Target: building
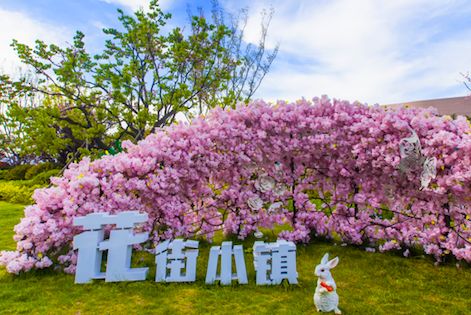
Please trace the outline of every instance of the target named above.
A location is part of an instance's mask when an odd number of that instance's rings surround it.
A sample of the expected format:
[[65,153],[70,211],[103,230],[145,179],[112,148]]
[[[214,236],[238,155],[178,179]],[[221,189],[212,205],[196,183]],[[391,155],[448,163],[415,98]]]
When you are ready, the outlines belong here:
[[461,115],[471,116],[471,96],[465,96],[459,97],[437,99],[414,101],[395,104],[388,104],[384,106],[397,107],[401,106],[416,107],[426,108],[429,107],[436,107],[440,115],[450,115],[454,114]]

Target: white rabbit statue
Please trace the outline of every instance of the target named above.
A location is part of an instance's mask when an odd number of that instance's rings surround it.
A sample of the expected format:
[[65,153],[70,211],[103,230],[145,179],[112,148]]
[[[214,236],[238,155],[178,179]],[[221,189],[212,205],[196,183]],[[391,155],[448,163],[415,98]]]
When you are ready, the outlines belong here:
[[339,298],[336,292],[336,284],[329,270],[333,268],[339,263],[339,258],[337,257],[329,261],[329,255],[327,252],[323,257],[320,264],[316,266],[315,270],[315,274],[318,278],[317,284],[313,299],[314,299],[314,303],[318,312],[327,312],[334,311],[335,314],[341,314],[338,304]]

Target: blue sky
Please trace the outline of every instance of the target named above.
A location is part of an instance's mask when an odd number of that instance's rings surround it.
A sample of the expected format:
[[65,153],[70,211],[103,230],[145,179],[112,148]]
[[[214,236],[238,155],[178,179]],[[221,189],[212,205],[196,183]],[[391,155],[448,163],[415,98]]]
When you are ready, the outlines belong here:
[[[272,7],[276,10],[269,32],[269,47],[280,44],[279,54],[256,96],[267,100],[308,98],[325,94],[337,98],[384,104],[416,100],[467,95],[461,74],[471,71],[471,1],[399,0],[392,1],[380,0],[276,0],[238,1],[220,0],[222,6],[229,12],[234,12],[243,7],[249,7],[249,18],[245,41],[256,43],[259,33],[260,13],[262,9]],[[146,5],[147,0],[0,0],[0,69],[6,72],[14,72],[19,63],[9,45],[13,37],[22,42],[32,44],[36,38],[60,44],[70,42],[75,30],[81,30],[86,34],[87,44],[92,51],[99,51],[105,37],[100,33],[103,27],[118,26],[116,9],[121,8],[130,12]],[[160,4],[164,10],[173,14],[171,25],[182,25],[187,17],[186,8],[201,6],[209,9],[209,1],[163,0]]]

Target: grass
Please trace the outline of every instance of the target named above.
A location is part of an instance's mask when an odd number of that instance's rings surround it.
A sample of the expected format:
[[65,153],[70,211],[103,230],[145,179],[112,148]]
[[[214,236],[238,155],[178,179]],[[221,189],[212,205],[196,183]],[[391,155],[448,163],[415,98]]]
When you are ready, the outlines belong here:
[[[316,281],[313,271],[315,266],[325,252],[340,257],[340,263],[332,272],[337,284],[342,314],[471,314],[471,269],[468,265],[457,269],[455,265],[435,266],[430,258],[420,256],[408,259],[392,254],[368,253],[356,247],[343,247],[320,241],[315,241],[307,246],[297,245],[297,267],[299,275],[299,285],[263,287],[255,285],[251,251],[246,251],[245,258],[249,275],[249,284],[223,287],[216,285],[205,285],[204,281],[210,244],[201,243],[198,261],[197,282],[188,284],[162,284],[154,282],[155,266],[151,256],[135,255],[136,260],[143,257],[145,261],[135,264],[150,266],[150,273],[146,282],[106,283],[100,281],[85,285],[75,285],[73,276],[48,270],[31,272],[17,276],[7,274],[4,268],[0,269],[0,313],[51,314],[316,314],[312,299]],[[23,206],[0,202],[0,249],[14,249],[15,245],[12,239],[12,229],[22,215]],[[252,247],[254,239],[243,241],[246,250]]]

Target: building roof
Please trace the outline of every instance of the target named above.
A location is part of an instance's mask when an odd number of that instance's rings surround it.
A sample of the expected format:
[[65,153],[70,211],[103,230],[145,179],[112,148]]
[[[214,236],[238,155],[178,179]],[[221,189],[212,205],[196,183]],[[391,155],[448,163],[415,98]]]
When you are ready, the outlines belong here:
[[395,108],[401,106],[425,108],[430,107],[435,107],[441,115],[449,115],[454,114],[471,116],[471,96],[465,96],[461,97],[457,97],[437,99],[415,101],[383,105],[388,106]]

